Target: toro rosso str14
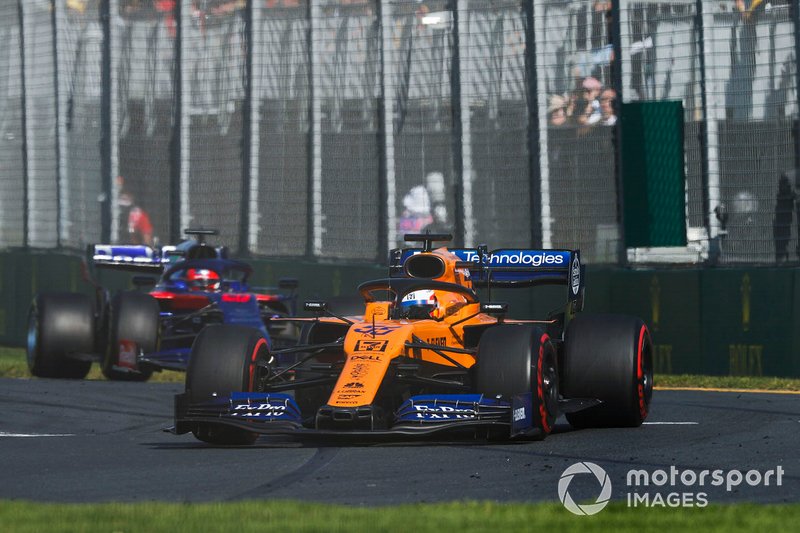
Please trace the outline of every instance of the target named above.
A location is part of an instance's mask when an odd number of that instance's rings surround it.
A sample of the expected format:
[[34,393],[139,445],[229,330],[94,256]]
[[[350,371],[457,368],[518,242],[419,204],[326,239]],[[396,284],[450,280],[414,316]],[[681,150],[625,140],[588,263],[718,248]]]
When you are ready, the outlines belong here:
[[[214,230],[186,230],[194,238],[176,246],[167,246],[157,249],[139,245],[96,245],[89,247],[93,267],[118,269],[150,274],[160,274],[160,278],[134,275],[133,282],[140,290],[120,292],[112,296],[91,277],[95,288],[95,297],[77,293],[41,293],[36,296],[29,311],[27,345],[28,366],[32,374],[41,377],[64,378],[84,378],[94,360],[100,362],[102,373],[111,380],[147,380],[155,369],[183,370],[187,368],[191,346],[198,333],[209,324],[234,324],[248,327],[259,333],[271,349],[297,344],[296,325],[289,323],[271,323],[270,318],[294,315],[296,280],[282,280],[280,290],[252,288],[247,283],[253,269],[248,264],[227,258],[225,247],[212,247],[205,243],[204,236],[216,234]],[[149,293],[142,291],[142,287],[150,287]]]
[[[234,325],[211,326],[202,331],[193,345],[184,393],[176,396],[174,433],[192,432],[197,439],[215,444],[249,444],[260,434],[275,433],[375,436],[465,430],[473,435],[506,438],[544,438],[552,429],[557,416],[563,412],[573,426],[639,426],[647,416],[652,392],[652,343],[644,322],[628,315],[581,315],[585,274],[577,250],[540,250],[434,249],[432,242],[449,240],[449,235],[407,235],[405,239],[423,243],[422,248],[392,251],[388,278],[363,283],[358,287],[365,303],[364,316],[337,316],[322,302],[306,302],[305,309],[318,311],[318,317],[305,319],[300,346],[273,351],[260,330]],[[507,304],[490,301],[480,302],[476,287],[529,287],[541,284],[560,284],[566,288],[563,307],[541,320],[514,320],[506,318]],[[296,359],[285,365],[289,353]]]

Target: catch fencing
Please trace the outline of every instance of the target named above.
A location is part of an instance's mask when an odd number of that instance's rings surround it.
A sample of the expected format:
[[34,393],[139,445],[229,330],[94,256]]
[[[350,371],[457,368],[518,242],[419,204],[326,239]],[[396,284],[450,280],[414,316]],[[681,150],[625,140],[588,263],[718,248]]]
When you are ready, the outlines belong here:
[[[580,248],[588,263],[797,264],[800,209],[797,67],[799,12],[795,1],[499,0],[21,0],[0,5],[0,118],[0,248],[79,249],[94,242],[176,242],[186,227],[216,228],[234,253],[245,256],[383,262],[389,249],[401,244],[404,232],[451,231],[460,246]],[[630,111],[637,103],[680,102],[682,213],[678,246],[632,246],[625,237],[632,224],[624,189],[638,148],[624,141]],[[657,200],[641,210],[645,219],[659,217]]]

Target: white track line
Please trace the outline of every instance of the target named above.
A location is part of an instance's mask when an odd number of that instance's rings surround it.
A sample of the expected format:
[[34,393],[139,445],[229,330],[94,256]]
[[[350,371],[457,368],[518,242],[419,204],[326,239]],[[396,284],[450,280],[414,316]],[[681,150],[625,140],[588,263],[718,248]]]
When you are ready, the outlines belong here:
[[699,425],[699,422],[685,421],[680,421],[676,422],[643,422],[643,425]]
[[27,438],[38,437],[61,437],[76,436],[73,434],[38,434],[16,433],[12,433],[0,432],[0,438],[5,437]]

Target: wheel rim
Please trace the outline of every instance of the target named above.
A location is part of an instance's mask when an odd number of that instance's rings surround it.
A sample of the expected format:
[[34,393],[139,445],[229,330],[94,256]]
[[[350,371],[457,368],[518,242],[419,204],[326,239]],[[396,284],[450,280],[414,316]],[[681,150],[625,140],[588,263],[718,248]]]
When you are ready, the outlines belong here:
[[[555,366],[552,361],[552,357],[549,357],[543,369],[543,390],[544,396],[543,400],[545,404],[548,416],[552,416],[556,412],[558,403],[558,381]],[[546,353],[550,354],[553,353],[549,351]]]

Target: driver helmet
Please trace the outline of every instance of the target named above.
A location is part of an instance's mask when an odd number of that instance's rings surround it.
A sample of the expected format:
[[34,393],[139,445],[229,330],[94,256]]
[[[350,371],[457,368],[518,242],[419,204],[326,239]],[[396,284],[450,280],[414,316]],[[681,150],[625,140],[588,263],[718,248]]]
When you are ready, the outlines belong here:
[[434,317],[438,306],[438,301],[434,290],[418,290],[408,293],[402,300],[400,306],[406,316],[413,319],[426,318],[430,318]]
[[194,290],[214,290],[218,288],[220,284],[220,278],[218,274],[212,270],[199,268],[192,268],[187,270],[187,279],[191,288]]

